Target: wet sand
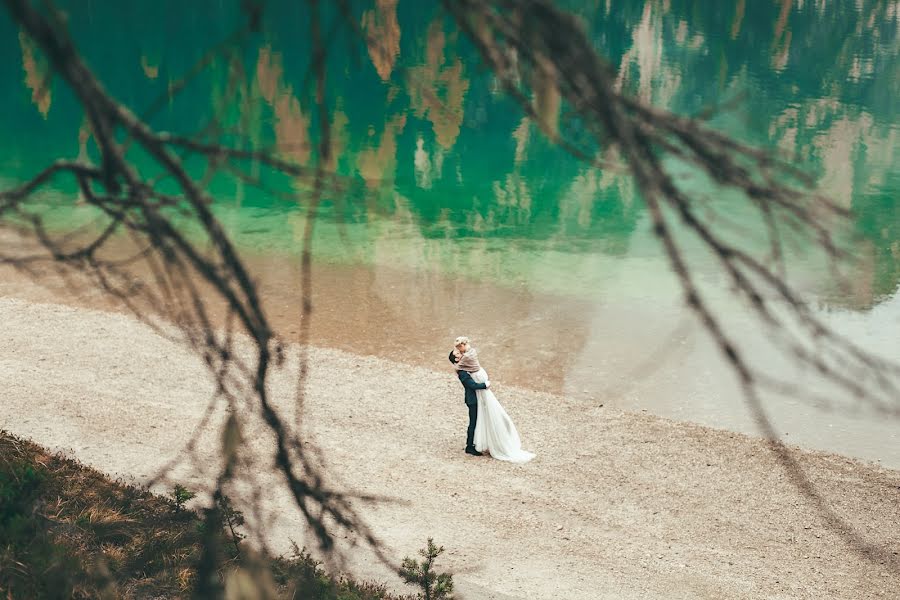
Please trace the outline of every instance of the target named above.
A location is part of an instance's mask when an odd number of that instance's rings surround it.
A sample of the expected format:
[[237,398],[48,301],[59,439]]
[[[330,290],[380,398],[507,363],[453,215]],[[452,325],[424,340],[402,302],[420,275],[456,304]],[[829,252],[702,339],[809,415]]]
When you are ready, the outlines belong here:
[[[559,393],[564,390],[568,373],[586,343],[589,308],[586,301],[559,295],[535,293],[522,286],[509,287],[481,281],[449,278],[437,273],[415,273],[399,269],[314,262],[311,279],[313,312],[309,321],[309,343],[365,355],[389,356],[392,360],[407,364],[441,369],[455,337],[465,334],[478,342],[480,351],[492,355],[492,377],[540,391]],[[300,258],[275,254],[262,256],[247,252],[241,254],[249,272],[255,277],[270,326],[288,343],[296,342],[300,333]],[[49,264],[37,264],[40,286],[32,278],[7,268],[0,270],[0,295],[112,311],[123,311],[123,307],[99,292],[93,284],[71,274],[64,282]],[[22,255],[43,252],[13,233],[0,231],[0,242],[6,256],[15,250]],[[107,255],[117,258],[134,254],[134,248],[117,237],[108,243]],[[153,281],[145,262],[134,262],[128,271],[138,280]],[[213,294],[204,295],[213,320],[221,323],[222,308]]]
[[[444,366],[432,369],[335,349],[313,348],[302,429],[322,450],[329,482],[339,489],[389,498],[379,505],[354,504],[394,560],[415,553],[429,535],[449,550],[438,565],[454,573],[461,598],[676,598],[890,598],[900,586],[896,524],[900,518],[900,473],[836,455],[795,450],[795,456],[827,506],[888,561],[865,559],[827,519],[817,501],[800,493],[763,441],[738,434],[592,405],[560,395],[514,387],[493,376],[499,396],[536,459],[524,466],[468,456],[461,452],[466,419],[459,382]],[[0,367],[0,427],[54,449],[65,449],[86,463],[113,475],[144,481],[177,456],[188,439],[198,437],[197,465],[174,468],[172,479],[201,490],[216,463],[219,431],[194,431],[213,392],[203,364],[183,348],[169,342],[126,315],[8,298],[0,299],[4,353]],[[259,475],[264,494],[250,507],[273,549],[285,552],[291,539],[311,545],[277,477]],[[361,576],[379,578],[400,591],[398,579],[366,550],[350,550],[346,567]],[[284,416],[294,414],[294,372],[291,359],[272,379],[272,396]],[[271,441],[251,414],[246,434],[260,474],[271,460]],[[338,544],[347,550],[351,534]]]

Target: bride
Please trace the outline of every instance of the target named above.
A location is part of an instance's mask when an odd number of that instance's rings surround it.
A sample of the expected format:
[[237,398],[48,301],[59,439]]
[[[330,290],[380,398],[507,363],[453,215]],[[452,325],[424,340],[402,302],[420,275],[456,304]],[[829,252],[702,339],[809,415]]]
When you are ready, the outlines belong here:
[[[489,453],[493,458],[516,463],[524,463],[530,461],[535,455],[522,449],[519,435],[512,421],[493,393],[490,389],[478,389],[476,393],[478,402],[477,407],[477,416],[474,435],[474,444],[477,451]],[[476,349],[471,346],[467,337],[458,337],[455,341],[454,355],[459,359],[455,364],[455,369],[467,371],[477,383],[489,383],[488,375],[479,363]]]

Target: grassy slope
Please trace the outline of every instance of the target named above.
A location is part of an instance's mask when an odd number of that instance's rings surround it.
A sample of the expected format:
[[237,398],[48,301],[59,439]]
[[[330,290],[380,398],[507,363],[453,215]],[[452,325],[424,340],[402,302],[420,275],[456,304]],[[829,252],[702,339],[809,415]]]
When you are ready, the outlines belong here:
[[[178,598],[191,596],[195,587],[196,566],[202,550],[204,522],[191,511],[177,511],[173,501],[113,480],[75,461],[50,453],[34,444],[0,431],[0,598]],[[398,598],[385,592],[383,586],[329,578],[308,555],[298,551],[292,558],[263,559],[234,556],[233,543],[222,534],[218,547],[233,551],[223,556],[222,578],[236,581],[241,573],[257,582],[265,580],[278,596],[294,598],[361,600]]]

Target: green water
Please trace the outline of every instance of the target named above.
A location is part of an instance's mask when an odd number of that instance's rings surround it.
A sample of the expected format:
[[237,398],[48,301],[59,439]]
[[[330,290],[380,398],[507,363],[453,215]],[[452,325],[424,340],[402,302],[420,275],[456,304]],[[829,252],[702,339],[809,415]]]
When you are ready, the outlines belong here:
[[[381,266],[580,298],[594,308],[583,318],[586,341],[570,363],[570,392],[602,388],[584,356],[611,353],[651,315],[665,315],[667,328],[680,308],[680,297],[648,226],[646,212],[628,175],[588,168],[551,144],[499,90],[495,79],[480,66],[476,52],[436,3],[416,0],[354,5],[356,23],[383,41],[387,53],[372,52],[325,8],[326,31],[333,32],[327,56],[327,100],[335,161],[327,166],[341,181],[341,191],[327,191],[317,214],[314,253],[318,262]],[[872,314],[850,334],[891,354],[891,340],[871,333],[898,325],[895,297],[900,275],[900,3],[895,0],[854,0],[751,2],[747,0],[573,0],[562,3],[580,16],[598,50],[618,69],[623,87],[646,100],[684,115],[739,98],[710,123],[742,140],[781,152],[816,175],[822,190],[854,213],[843,239],[850,240],[857,259],[849,291],[832,286],[814,244],[801,238],[792,252],[795,281],[818,303],[846,320]],[[62,2],[75,42],[110,92],[140,115],[157,105],[149,120],[154,127],[188,134],[219,121],[227,131],[210,138],[271,149],[302,165],[315,166],[319,129],[310,69],[309,20],[302,2],[268,1],[261,32],[244,39],[235,54],[213,60],[210,68],[173,99],[166,92],[207,50],[228,37],[242,23],[237,1]],[[57,78],[42,98],[33,93],[44,79],[46,61],[0,12],[0,74],[7,90],[0,98],[0,181],[21,180],[56,158],[94,155],[80,106]],[[310,198],[308,187],[253,165],[242,165],[267,188],[259,189],[222,172],[209,183],[216,210],[243,252],[260,256],[296,256]],[[626,408],[646,404],[658,412],[691,419],[714,412],[713,424],[745,428],[732,409],[693,400],[694,408],[660,406],[648,391],[643,400],[621,401]],[[90,208],[70,206],[73,188],[62,185],[42,197],[41,212],[61,227],[92,220]],[[872,458],[884,456],[873,449],[839,446],[839,450]],[[688,255],[702,274],[708,266],[701,251]],[[848,428],[848,439],[871,437],[871,429]],[[720,194],[700,181],[697,193]],[[629,361],[608,368],[629,373]],[[671,389],[671,381],[659,379],[657,388]],[[812,439],[811,444],[832,448],[835,444]],[[694,373],[684,364],[672,373]],[[191,163],[199,177],[203,165]]]
[[[371,246],[387,235],[396,249],[383,259],[405,261],[411,269],[437,269],[476,278],[511,260],[504,277],[541,289],[572,289],[573,281],[554,282],[544,271],[532,277],[516,258],[558,251],[577,263],[586,255],[615,257],[626,254],[644,211],[628,176],[586,168],[549,143],[497,89],[496,81],[479,66],[476,53],[434,3],[401,1],[397,6],[356,11],[361,24],[385,42],[390,58],[371,52],[326,10],[326,23],[336,23],[328,60],[328,99],[337,157],[334,167],[346,185],[323,199],[316,248],[318,258],[360,263],[376,259]],[[687,115],[743,94],[745,99],[712,122],[741,139],[785,151],[818,175],[823,189],[857,214],[853,220],[871,271],[869,306],[893,292],[898,283],[898,125],[898,11],[896,2],[770,2],[747,9],[746,2],[565,2],[582,17],[599,50],[620,70],[623,86],[653,103]],[[188,134],[217,118],[233,131],[217,139],[243,138],[258,148],[277,146],[298,163],[314,166],[318,134],[309,65],[309,19],[299,2],[268,2],[263,31],[244,40],[237,55],[215,59],[210,70],[174,99],[166,100],[167,86],[242,23],[236,2],[65,3],[74,40],[108,88],[139,115],[163,98],[150,123],[160,128]],[[79,134],[84,114],[63,84],[55,80],[41,101],[32,92],[43,79],[45,61],[5,18],[0,18],[3,61],[1,74],[9,92],[2,97],[3,177],[21,179],[55,157],[92,153],[92,144]],[[222,174],[210,184],[219,211],[241,248],[266,253],[296,253],[299,227],[309,194],[298,194],[296,200],[272,195]],[[282,193],[294,190],[290,181],[247,167]],[[428,262],[403,254],[403,240],[428,248]],[[463,259],[477,248],[478,262]],[[229,81],[237,81],[235,92],[228,96]]]

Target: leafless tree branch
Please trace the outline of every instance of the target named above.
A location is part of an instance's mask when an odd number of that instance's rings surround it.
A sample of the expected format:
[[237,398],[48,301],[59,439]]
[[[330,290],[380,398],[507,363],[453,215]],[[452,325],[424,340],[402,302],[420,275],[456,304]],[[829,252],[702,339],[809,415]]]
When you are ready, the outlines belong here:
[[[740,350],[740,343],[723,328],[723,319],[702,295],[684,250],[673,233],[678,226],[693,234],[716,258],[719,266],[751,310],[800,363],[814,368],[822,377],[876,411],[889,415],[897,415],[898,366],[870,353],[828,328],[785,279],[780,223],[815,238],[835,270],[847,254],[832,233],[850,212],[816,191],[814,177],[775,153],[744,144],[706,125],[702,119],[683,117],[644,103],[617,88],[615,71],[597,53],[574,17],[562,11],[548,0],[444,0],[443,4],[474,43],[484,60],[525,113],[545,129],[554,116],[535,112],[545,94],[559,94],[590,131],[599,147],[614,147],[625,161],[645,201],[655,232],[678,279],[687,302],[735,372],[759,426],[796,485],[861,553],[897,565],[896,556],[869,545],[827,506],[789,451],[779,440],[759,396],[760,389],[786,390],[769,376],[754,369]],[[697,201],[682,189],[664,161],[672,158],[691,166],[725,190],[735,190],[757,212],[767,229],[771,260],[758,259],[718,233],[715,225],[696,209]],[[819,351],[810,351],[786,327],[795,325],[803,335],[822,342]],[[571,152],[571,145],[551,136],[562,147],[581,159],[584,152]]]

